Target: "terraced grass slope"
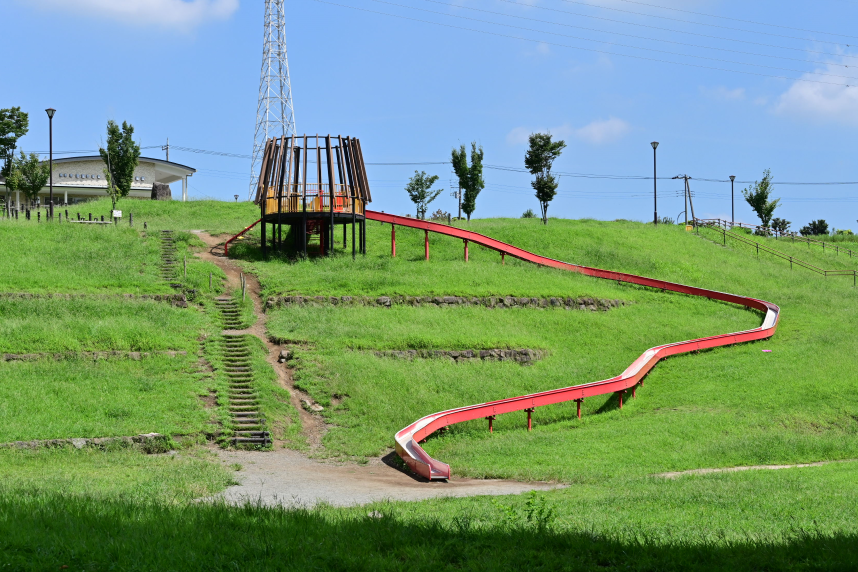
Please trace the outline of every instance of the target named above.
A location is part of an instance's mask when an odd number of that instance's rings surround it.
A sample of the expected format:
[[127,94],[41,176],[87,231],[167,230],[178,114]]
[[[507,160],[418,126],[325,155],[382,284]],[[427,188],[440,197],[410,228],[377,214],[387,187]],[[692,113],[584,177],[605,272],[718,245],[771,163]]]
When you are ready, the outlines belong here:
[[[484,424],[464,425],[426,443],[427,450],[468,474],[558,479],[569,487],[532,497],[451,499],[414,503],[383,503],[360,508],[286,512],[251,507],[235,508],[188,503],[186,493],[164,494],[151,503],[124,500],[131,484],[92,503],[84,486],[53,485],[40,490],[18,477],[13,487],[0,485],[0,558],[14,567],[40,569],[67,564],[96,569],[118,561],[127,569],[184,569],[244,567],[259,570],[293,568],[398,570],[459,569],[677,570],[852,569],[858,561],[858,462],[858,398],[854,393],[856,292],[849,281],[819,278],[676,229],[625,222],[551,220],[547,226],[528,220],[472,220],[470,229],[561,260],[768,299],[782,306],[780,326],[773,340],[674,358],[658,365],[636,398],[619,411],[611,400],[587,400],[581,422],[570,405],[537,411],[533,432],[525,432],[523,415],[498,418],[491,436]],[[462,262],[462,243],[432,236],[430,262],[423,261],[423,233],[397,230],[398,258],[389,259],[389,226],[369,224],[369,255],[352,262],[350,254],[296,263],[259,260],[252,237],[236,249],[247,269],[259,273],[267,294],[352,295],[453,295],[588,296],[631,301],[632,305],[596,313],[563,310],[408,307],[295,307],[275,310],[268,321],[271,333],[299,341],[297,379],[324,405],[333,424],[325,443],[332,454],[375,455],[391,444],[393,430],[432,410],[615,374],[646,346],[758,323],[756,315],[724,305],[609,283],[507,260],[501,267],[498,254],[471,246],[471,263]],[[409,361],[377,357],[373,349],[470,349],[503,345],[535,347],[548,355],[533,365],[479,362],[453,364],[434,359]],[[656,475],[664,471],[741,465],[844,460],[810,468],[693,475],[670,479]]]

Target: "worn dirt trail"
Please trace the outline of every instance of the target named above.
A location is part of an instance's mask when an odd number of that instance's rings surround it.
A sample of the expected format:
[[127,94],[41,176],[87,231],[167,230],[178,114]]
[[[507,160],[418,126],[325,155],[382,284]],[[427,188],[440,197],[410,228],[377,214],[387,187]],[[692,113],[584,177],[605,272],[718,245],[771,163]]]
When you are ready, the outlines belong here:
[[[312,506],[321,501],[336,506],[349,506],[384,500],[420,500],[439,497],[516,494],[532,490],[547,490],[563,486],[552,483],[470,479],[452,479],[447,482],[426,482],[401,470],[393,462],[395,452],[360,465],[352,462],[315,460],[301,453],[283,448],[283,443],[275,442],[273,451],[217,450],[218,458],[225,464],[240,464],[243,469],[235,474],[240,484],[229,488],[216,497],[235,503],[250,501],[266,505],[297,506]],[[313,452],[322,449],[321,439],[327,430],[322,416],[312,414],[302,407],[301,399],[311,399],[294,387],[290,369],[277,361],[281,348],[267,339],[260,286],[255,276],[245,274],[248,294],[252,299],[257,320],[251,327],[234,333],[246,333],[258,337],[269,350],[268,361],[277,374],[280,384],[290,392],[292,406],[299,412],[303,431]],[[223,243],[229,236],[213,236],[201,231],[194,231],[209,248],[195,256],[218,265],[225,273],[231,289],[240,288],[240,268],[223,256]]]

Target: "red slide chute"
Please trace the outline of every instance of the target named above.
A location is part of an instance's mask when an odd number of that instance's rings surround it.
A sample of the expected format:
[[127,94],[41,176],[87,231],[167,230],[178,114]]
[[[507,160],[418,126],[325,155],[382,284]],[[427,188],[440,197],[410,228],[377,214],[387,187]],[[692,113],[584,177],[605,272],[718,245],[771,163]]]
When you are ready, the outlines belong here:
[[432,458],[418,444],[435,431],[449,425],[482,418],[492,418],[499,414],[532,409],[537,407],[613,393],[620,393],[638,385],[660,359],[687,352],[768,338],[774,334],[779,317],[778,305],[758,299],[678,284],[655,279],[572,264],[541,256],[477,233],[441,224],[366,210],[366,219],[414,228],[462,239],[535,264],[576,272],[594,277],[639,285],[733,303],[765,312],[765,317],[760,327],[744,331],[661,345],[647,350],[622,373],[612,378],[559,389],[447,410],[423,417],[396,433],[396,451],[414,472],[428,479],[448,479],[452,475],[449,465]]

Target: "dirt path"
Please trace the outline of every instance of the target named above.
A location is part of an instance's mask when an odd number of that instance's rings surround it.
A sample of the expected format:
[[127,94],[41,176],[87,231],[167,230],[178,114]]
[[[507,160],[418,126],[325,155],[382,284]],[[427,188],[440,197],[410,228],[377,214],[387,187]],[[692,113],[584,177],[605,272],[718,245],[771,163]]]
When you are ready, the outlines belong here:
[[675,478],[688,475],[703,475],[716,473],[737,472],[751,470],[773,470],[797,468],[816,467],[834,463],[853,462],[856,460],[851,460],[823,461],[810,463],[777,465],[766,465],[744,466],[721,468],[711,468],[693,469],[684,471],[660,473],[652,476],[667,478]]
[[[547,490],[561,486],[552,483],[469,479],[452,479],[447,482],[425,482],[399,469],[392,461],[393,452],[382,459],[371,459],[364,465],[310,459],[304,454],[283,448],[281,443],[276,443],[273,451],[216,450],[222,463],[229,465],[240,464],[243,468],[235,474],[241,484],[229,488],[217,497],[237,503],[249,500],[267,505],[310,506],[322,501],[338,506],[348,506],[383,500],[421,500],[429,498],[513,494],[534,490]],[[290,392],[292,406],[299,412],[303,431],[312,450],[320,450],[326,428],[323,418],[302,408],[301,399],[311,399],[294,387],[290,369],[277,362],[280,347],[267,340],[260,286],[255,276],[246,274],[247,291],[253,302],[257,320],[251,327],[240,332],[254,335],[264,342],[269,349],[268,361],[278,376],[279,383]],[[240,268],[223,256],[222,244],[228,237],[211,235],[201,231],[194,231],[210,249],[195,255],[220,267],[226,274],[230,289],[240,288]]]

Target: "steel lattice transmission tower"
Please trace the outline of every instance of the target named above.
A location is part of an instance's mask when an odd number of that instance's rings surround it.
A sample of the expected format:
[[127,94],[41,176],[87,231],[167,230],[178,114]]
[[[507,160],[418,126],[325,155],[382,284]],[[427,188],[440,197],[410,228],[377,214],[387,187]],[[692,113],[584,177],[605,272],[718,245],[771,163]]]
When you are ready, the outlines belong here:
[[266,142],[270,137],[295,135],[295,123],[286,46],[284,0],[265,0],[265,7],[263,53],[251,171],[249,198],[253,199],[255,193]]

